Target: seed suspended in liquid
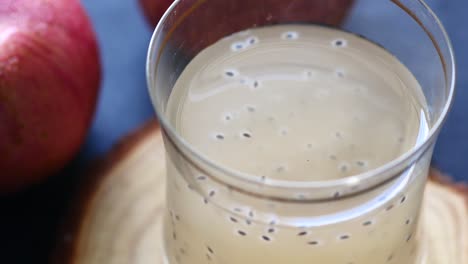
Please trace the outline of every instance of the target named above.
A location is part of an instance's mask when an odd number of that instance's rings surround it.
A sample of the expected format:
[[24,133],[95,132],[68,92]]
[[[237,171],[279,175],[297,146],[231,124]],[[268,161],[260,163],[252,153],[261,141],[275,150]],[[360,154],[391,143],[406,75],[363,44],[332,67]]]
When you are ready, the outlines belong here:
[[411,234],[407,237],[406,242],[409,242],[411,239],[412,238],[412,234]]
[[389,262],[393,259],[393,254],[391,254],[387,259],[388,263]]
[[345,47],[347,45],[347,41],[342,39],[337,39],[333,41],[332,44],[335,47]]
[[347,164],[343,164],[341,165],[340,166],[340,171],[344,173],[348,171],[348,165]]
[[340,238],[340,240],[346,240],[350,238],[350,235],[342,235],[338,238]]
[[406,200],[406,196],[403,196],[400,201],[401,204],[405,202]]
[[198,175],[197,180],[202,181],[206,180],[208,178],[206,176],[202,175],[200,176],[199,177]]
[[184,248],[180,248],[179,251],[182,255],[185,255],[186,252]]
[[214,254],[214,253],[213,249],[209,246],[207,246],[207,250],[212,254]]
[[260,40],[256,37],[251,37],[249,38],[248,38],[246,42],[250,45],[253,45],[258,43],[259,41]]
[[357,160],[356,165],[360,167],[365,167],[365,165],[366,165],[364,161],[358,161]]
[[238,74],[237,73],[235,70],[228,70],[226,71],[225,72],[225,76],[229,77],[230,78],[234,77]]
[[287,32],[283,34],[282,38],[285,39],[291,40],[298,39],[299,37],[299,33],[297,32]]
[[342,70],[337,70],[335,73],[337,77],[342,78],[344,78],[345,74]]
[[243,135],[242,136],[245,138],[251,138],[252,136],[249,132],[245,132],[241,134]]
[[252,113],[256,111],[256,108],[253,106],[247,106],[246,108],[248,112]]
[[244,49],[244,44],[241,42],[235,42],[237,43],[233,43],[231,47],[231,50],[234,51],[239,51],[243,49]]
[[319,242],[317,241],[309,241],[308,244],[311,245],[319,245]]
[[259,82],[258,81],[254,81],[253,86],[254,88],[258,88],[259,86]]

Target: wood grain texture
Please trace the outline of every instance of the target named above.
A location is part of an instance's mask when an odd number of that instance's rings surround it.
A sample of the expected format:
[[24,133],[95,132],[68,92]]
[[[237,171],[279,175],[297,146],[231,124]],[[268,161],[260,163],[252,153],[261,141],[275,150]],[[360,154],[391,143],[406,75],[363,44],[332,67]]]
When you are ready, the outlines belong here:
[[[157,264],[162,263],[161,226],[161,217],[164,206],[165,164],[163,143],[159,127],[155,123],[151,123],[119,145],[113,153],[93,172],[88,175],[68,220],[59,238],[58,247],[52,259],[52,263],[69,264]],[[421,239],[428,264],[468,264],[468,190],[466,186],[455,186],[434,170],[427,188],[421,226]]]

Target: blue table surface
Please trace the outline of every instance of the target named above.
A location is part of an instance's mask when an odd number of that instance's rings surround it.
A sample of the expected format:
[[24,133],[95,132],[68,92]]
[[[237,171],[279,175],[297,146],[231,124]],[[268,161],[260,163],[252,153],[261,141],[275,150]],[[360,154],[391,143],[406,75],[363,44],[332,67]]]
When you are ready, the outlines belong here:
[[[82,149],[75,160],[63,171],[43,184],[19,194],[0,198],[0,260],[5,263],[46,263],[56,237],[55,233],[60,222],[70,203],[71,195],[75,189],[81,172],[94,160],[108,152],[121,138],[139,127],[154,116],[147,92],[145,76],[145,62],[148,45],[152,32],[141,13],[137,0],[82,0],[95,26],[100,45],[102,61],[104,71],[102,89],[95,119]],[[429,0],[428,2],[442,20],[452,40],[457,59],[458,70],[456,99],[445,126],[440,136],[435,152],[433,161],[436,166],[458,180],[468,180],[468,139],[468,99],[468,0]],[[386,11],[374,4],[372,13],[387,16]]]

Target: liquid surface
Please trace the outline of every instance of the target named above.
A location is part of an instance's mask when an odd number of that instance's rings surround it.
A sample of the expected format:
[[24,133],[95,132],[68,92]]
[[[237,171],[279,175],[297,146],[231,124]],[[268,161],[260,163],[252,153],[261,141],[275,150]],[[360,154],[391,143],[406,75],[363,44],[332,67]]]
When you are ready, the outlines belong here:
[[303,181],[336,179],[360,173],[380,166],[394,159],[411,148],[421,136],[425,123],[419,84],[408,70],[394,57],[382,48],[355,35],[331,29],[314,26],[277,26],[243,32],[227,38],[206,49],[193,60],[180,77],[171,96],[168,112],[179,133],[200,152],[217,163],[234,170],[270,178]]
[[[419,84],[408,70],[397,59],[380,47],[355,35],[333,29],[315,26],[286,25],[255,29],[230,36],[207,48],[191,61],[178,80],[170,97],[166,114],[179,133],[198,151],[210,159],[230,169],[274,179],[305,181],[338,179],[373,169],[396,158],[426,136],[427,126],[424,110],[426,105]],[[415,233],[424,184],[430,158],[428,154],[403,176],[373,191],[350,198],[324,203],[287,203],[256,198],[235,192],[194,168],[178,156],[169,143],[168,158],[167,210],[165,222],[165,247],[168,263],[173,264],[229,264],[288,263],[301,264],[316,263],[339,264],[415,264]]]

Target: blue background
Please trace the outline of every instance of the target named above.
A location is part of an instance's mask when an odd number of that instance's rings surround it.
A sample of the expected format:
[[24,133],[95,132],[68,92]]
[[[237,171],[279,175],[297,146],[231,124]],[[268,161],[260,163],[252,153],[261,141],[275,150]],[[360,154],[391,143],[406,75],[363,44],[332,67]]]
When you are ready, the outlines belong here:
[[[95,120],[84,145],[77,157],[66,169],[43,184],[19,194],[0,198],[0,263],[46,263],[56,236],[55,231],[68,207],[81,173],[95,160],[102,156],[125,135],[139,127],[154,116],[146,89],[145,70],[146,53],[152,31],[141,14],[137,0],[82,0],[95,26],[100,46],[104,73],[101,93]],[[430,0],[429,3],[444,23],[453,42],[457,59],[458,72],[457,93],[453,109],[442,132],[434,156],[434,165],[459,180],[468,180],[468,162],[468,103],[468,0]],[[377,5],[372,7],[372,14],[384,17],[390,15]]]

